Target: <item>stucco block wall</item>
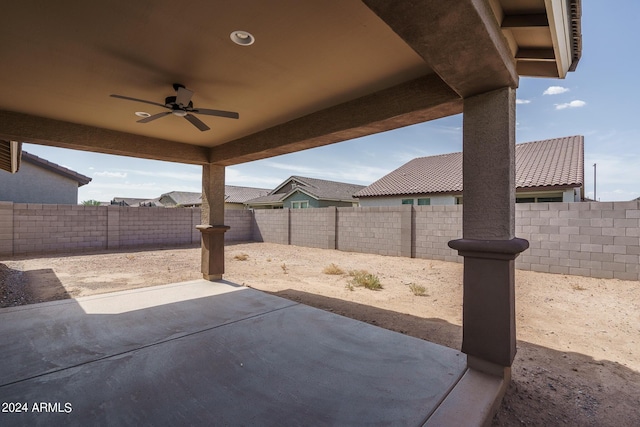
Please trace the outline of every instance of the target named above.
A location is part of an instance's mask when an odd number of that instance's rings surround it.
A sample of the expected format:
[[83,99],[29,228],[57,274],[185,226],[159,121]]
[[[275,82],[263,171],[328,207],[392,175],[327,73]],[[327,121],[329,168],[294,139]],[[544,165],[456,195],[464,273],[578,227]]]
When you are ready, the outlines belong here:
[[34,165],[26,161],[23,161],[18,172],[14,174],[5,173],[5,172],[0,173],[0,201],[11,201],[17,203],[31,203],[64,204],[76,205],[78,202],[77,198],[78,190],[78,182],[74,180]]
[[463,258],[457,255],[457,251],[450,249],[447,244],[451,240],[457,239],[462,237],[462,205],[452,205],[450,206],[418,206],[414,207],[414,257],[419,258],[433,259],[454,262],[462,262]]
[[253,211],[253,240],[260,242],[267,242],[283,244],[289,244],[289,209],[276,209],[274,210],[257,210]]

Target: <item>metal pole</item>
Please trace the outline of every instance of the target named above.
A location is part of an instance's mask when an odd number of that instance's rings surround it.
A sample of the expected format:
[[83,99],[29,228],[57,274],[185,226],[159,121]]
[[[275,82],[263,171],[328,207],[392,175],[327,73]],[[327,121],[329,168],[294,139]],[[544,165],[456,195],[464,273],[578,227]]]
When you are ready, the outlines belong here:
[[596,163],[593,164],[594,172],[594,201],[597,201],[596,194]]

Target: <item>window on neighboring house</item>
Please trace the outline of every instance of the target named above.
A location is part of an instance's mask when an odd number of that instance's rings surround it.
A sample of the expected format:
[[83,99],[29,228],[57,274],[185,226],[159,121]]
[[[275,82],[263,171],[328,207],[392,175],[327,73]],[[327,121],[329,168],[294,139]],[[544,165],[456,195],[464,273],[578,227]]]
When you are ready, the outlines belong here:
[[538,197],[537,200],[538,203],[551,202],[561,202],[563,201],[563,197]]
[[307,201],[292,201],[291,204],[292,209],[304,209],[309,207],[309,202]]
[[456,205],[462,205],[463,203],[463,198],[461,195],[460,197],[456,197]]
[[430,205],[430,198],[419,198],[418,201],[418,205]]
[[518,197],[520,198],[516,198],[516,203],[535,203],[535,197]]
[[409,205],[413,205],[414,203],[414,199],[402,199],[402,202],[400,202],[404,205],[408,204]]

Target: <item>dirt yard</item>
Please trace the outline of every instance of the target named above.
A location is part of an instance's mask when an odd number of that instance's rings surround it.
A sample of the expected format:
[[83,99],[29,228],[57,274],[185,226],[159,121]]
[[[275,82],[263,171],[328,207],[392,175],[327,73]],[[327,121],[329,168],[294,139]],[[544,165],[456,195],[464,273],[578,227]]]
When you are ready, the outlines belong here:
[[[599,279],[516,271],[518,353],[513,368],[513,381],[494,421],[494,426],[551,426],[560,425],[583,426],[640,426],[640,282]],[[227,245],[225,279],[237,283],[395,331],[458,349],[461,343],[462,266],[455,263],[381,256],[260,243]],[[199,278],[199,248],[4,259],[0,261],[0,308],[188,280]],[[373,290],[351,285],[350,270],[365,270],[379,277],[383,290]],[[333,263],[344,274],[327,274],[323,271]],[[415,295],[420,286],[424,288],[424,295]]]

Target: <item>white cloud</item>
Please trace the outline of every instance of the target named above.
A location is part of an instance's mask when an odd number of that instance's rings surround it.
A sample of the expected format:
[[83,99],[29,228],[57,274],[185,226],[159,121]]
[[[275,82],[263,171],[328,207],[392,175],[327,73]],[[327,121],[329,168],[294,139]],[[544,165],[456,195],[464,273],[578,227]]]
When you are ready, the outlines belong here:
[[543,93],[543,95],[555,95],[564,93],[569,91],[571,89],[559,86],[549,86]]
[[101,172],[94,172],[94,176],[104,177],[113,178],[125,178],[127,177],[127,173],[119,172],[114,172],[105,171]]
[[516,99],[516,104],[520,105],[521,104],[528,104],[532,102],[530,100],[520,99]]
[[575,100],[568,103],[558,104],[555,105],[555,108],[558,110],[569,108],[577,108],[582,107],[586,105],[586,102],[581,100]]

